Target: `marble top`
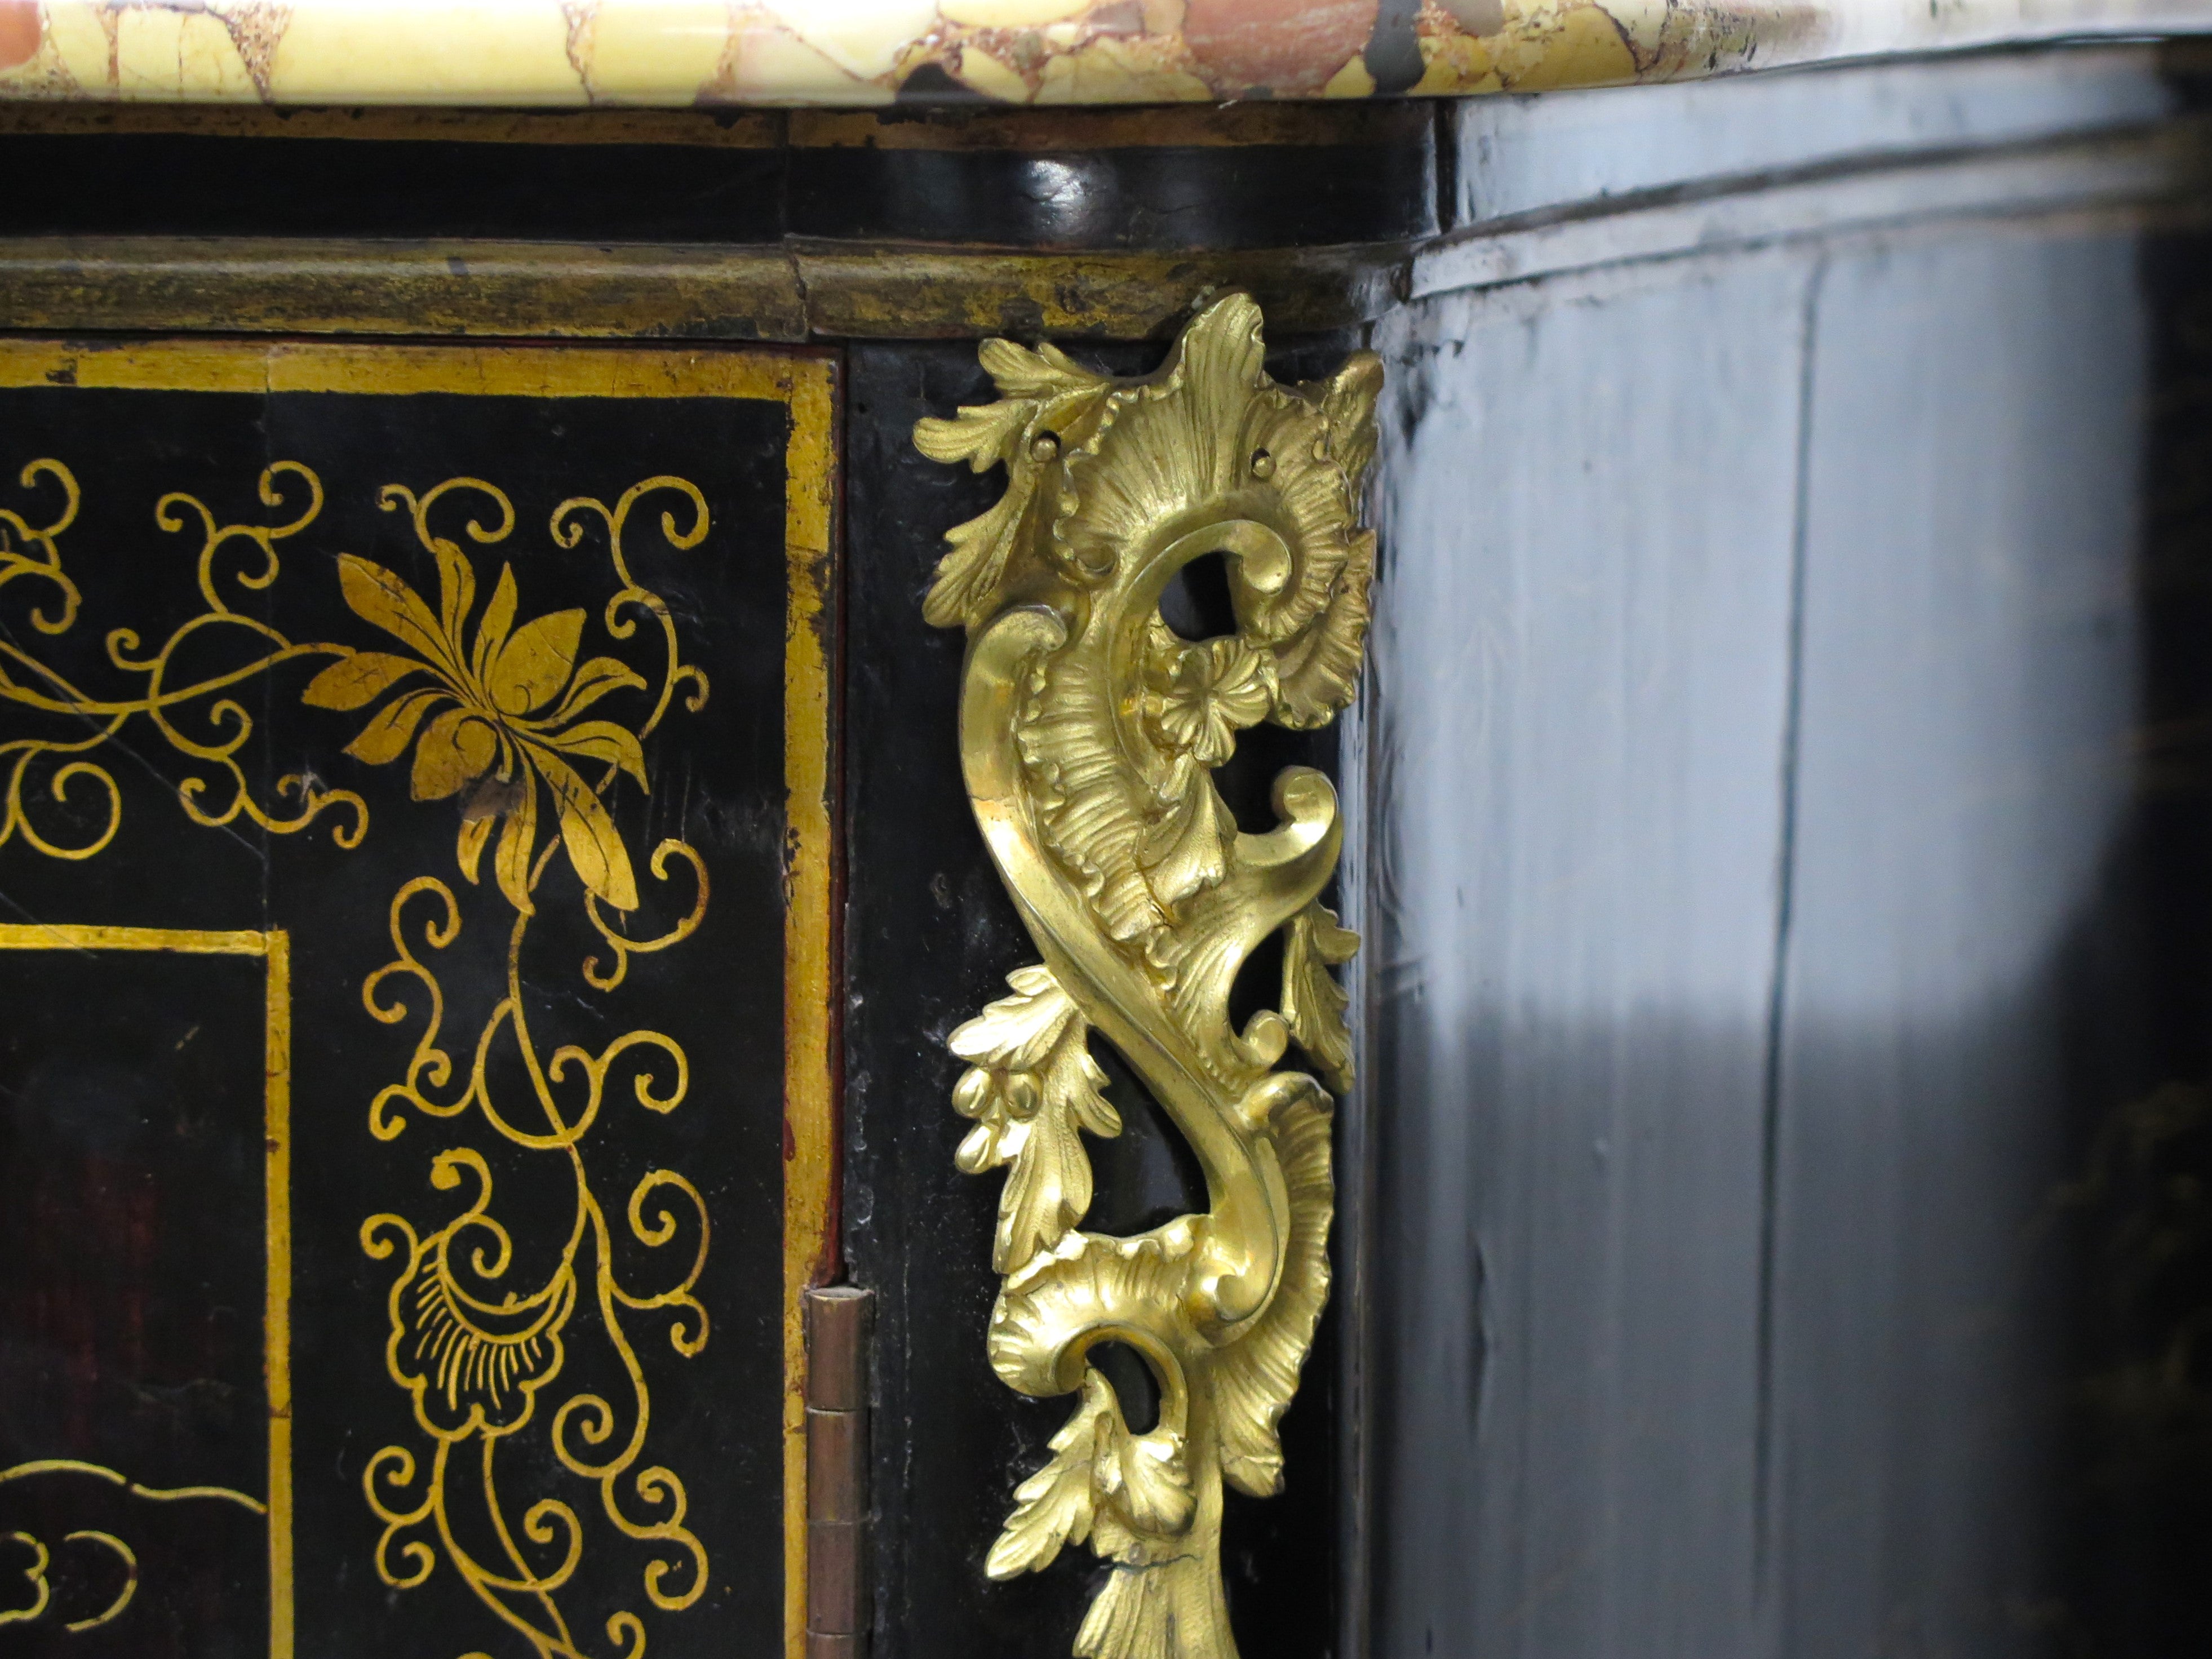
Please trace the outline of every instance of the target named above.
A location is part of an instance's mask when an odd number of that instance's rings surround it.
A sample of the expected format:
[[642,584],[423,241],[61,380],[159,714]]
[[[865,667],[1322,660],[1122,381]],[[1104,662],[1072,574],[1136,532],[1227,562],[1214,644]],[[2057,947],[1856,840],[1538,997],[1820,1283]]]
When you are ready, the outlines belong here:
[[1752,69],[2021,41],[2212,29],[2212,0],[0,0],[0,100],[510,106],[870,105],[896,99],[1026,104],[1148,104],[1275,97],[1445,96],[1677,80]]

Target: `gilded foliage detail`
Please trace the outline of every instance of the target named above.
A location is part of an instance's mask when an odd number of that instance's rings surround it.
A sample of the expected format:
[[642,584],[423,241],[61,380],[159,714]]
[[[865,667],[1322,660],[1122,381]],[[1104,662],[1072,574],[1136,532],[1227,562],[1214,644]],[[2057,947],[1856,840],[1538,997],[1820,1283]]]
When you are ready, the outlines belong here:
[[1087,1048],[1088,1026],[1076,1006],[1045,969],[1031,966],[1008,976],[1016,995],[990,1005],[982,1016],[964,1024],[951,1040],[952,1051],[970,1064],[953,1094],[955,1109],[977,1123],[956,1152],[957,1167],[971,1175],[1012,1164],[1002,1190],[993,1262],[996,1271],[1007,1273],[1057,1241],[1087,1212],[1092,1196],[1091,1171],[1076,1131],[1111,1138],[1121,1133],[1120,1115],[1100,1091],[1108,1079]]
[[[924,615],[969,632],[960,741],[972,806],[1044,961],[1009,975],[1014,993],[954,1032],[956,1109],[975,1122],[956,1159],[970,1174],[1006,1166],[993,1261],[1004,1278],[988,1338],[994,1370],[1017,1391],[1079,1399],[1043,1468],[1023,1482],[986,1569],[999,1578],[1042,1568],[1075,1542],[1115,1565],[1075,1639],[1082,1659],[1227,1659],[1235,1653],[1218,1565],[1224,1485],[1265,1497],[1284,1477],[1276,1425],[1289,1406],[1328,1289],[1331,1097],[1312,1075],[1278,1068],[1293,1040],[1335,1088],[1352,1080],[1345,994],[1333,975],[1358,945],[1321,902],[1341,846],[1335,793],[1321,773],[1292,767],[1275,780],[1276,826],[1257,834],[1241,827],[1212,780],[1251,726],[1320,726],[1352,699],[1360,671],[1375,547],[1358,518],[1381,368],[1366,352],[1324,380],[1285,386],[1266,374],[1258,307],[1234,293],[1205,307],[1154,374],[1128,380],[1092,374],[1054,348],[988,342],[981,354],[1001,398],[918,425],[915,443],[935,460],[1006,469],[1007,489],[987,513],[952,530]],[[1120,1131],[1090,1039],[1111,1042],[1188,1139],[1206,1178],[1209,1207],[1129,1238],[1081,1231],[1093,1183],[1081,1136]],[[1224,564],[1235,625],[1218,636],[1185,640],[1163,617],[1161,598],[1185,566],[1218,554]],[[1089,1351],[1109,1340],[1131,1346],[1152,1370],[1161,1401],[1156,1425],[1137,1434]],[[1285,933],[1281,1006],[1233,1024],[1228,1002],[1237,973],[1262,939]]]

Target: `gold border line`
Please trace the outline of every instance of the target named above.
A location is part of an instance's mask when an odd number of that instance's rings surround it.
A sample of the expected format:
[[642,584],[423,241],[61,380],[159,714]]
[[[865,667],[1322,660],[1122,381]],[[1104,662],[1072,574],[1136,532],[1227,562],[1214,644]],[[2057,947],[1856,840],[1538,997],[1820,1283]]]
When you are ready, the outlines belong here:
[[292,1258],[290,1173],[290,1079],[291,1048],[289,934],[279,929],[268,933],[264,1066],[266,1079],[265,1215],[267,1259],[265,1327],[270,1336],[266,1347],[266,1390],[269,1406],[270,1659],[294,1659],[295,1629],[293,1520],[292,1392],[290,1368],[290,1268]]
[[785,765],[787,823],[785,994],[786,1106],[782,1428],[785,1510],[785,1649],[787,1659],[805,1659],[808,1533],[804,1294],[834,1269],[830,1231],[836,1168],[835,860],[832,657],[836,617],[833,543],[836,365],[817,360],[792,364],[788,384],[792,425],[787,455],[786,537],[788,586],[785,668]]
[[267,956],[271,935],[258,931],[193,930],[123,926],[104,926],[33,922],[0,924],[0,949],[87,951],[105,950],[165,951],[187,954]]
[[290,1031],[289,935],[283,931],[194,930],[137,927],[31,923],[0,925],[0,950],[92,951],[112,950],[257,957],[264,960],[264,1209],[266,1234],[264,1362],[268,1407],[268,1498],[265,1505],[225,1488],[147,1489],[109,1469],[74,1460],[44,1460],[9,1471],[8,1475],[54,1472],[85,1473],[114,1480],[137,1495],[160,1500],[209,1496],[247,1502],[268,1517],[270,1659],[295,1659],[289,1315],[291,1249],[289,1167]]
[[0,386],[284,393],[504,395],[538,398],[712,398],[776,402],[795,406],[807,382],[831,373],[828,359],[740,346],[647,349],[584,343],[558,345],[459,345],[190,340],[113,343],[0,339]]
[[[784,1642],[786,1659],[805,1659],[807,1548],[803,1293],[832,1270],[836,1164],[834,714],[831,646],[836,618],[834,553],[836,364],[828,354],[738,345],[690,348],[179,340],[109,343],[0,339],[0,386],[406,395],[432,393],[571,398],[714,398],[783,403],[791,413],[786,457],[785,783],[787,803],[784,966],[783,1360]],[[262,933],[161,934],[163,938],[244,942],[137,947],[263,951]],[[271,1401],[283,1388],[283,1434],[289,1440],[289,1376],[271,1370]],[[282,1050],[289,1077],[289,1030],[270,1029],[272,1077]],[[124,939],[162,929],[76,930]],[[270,947],[273,979],[282,964],[282,945]]]
[[37,1459],[0,1470],[0,1486],[22,1479],[57,1474],[83,1474],[123,1487],[133,1496],[151,1501],[164,1502],[213,1499],[234,1503],[259,1516],[267,1516],[270,1508],[263,1500],[234,1489],[208,1485],[169,1488],[151,1487],[131,1480],[118,1470],[82,1460],[67,1458]]

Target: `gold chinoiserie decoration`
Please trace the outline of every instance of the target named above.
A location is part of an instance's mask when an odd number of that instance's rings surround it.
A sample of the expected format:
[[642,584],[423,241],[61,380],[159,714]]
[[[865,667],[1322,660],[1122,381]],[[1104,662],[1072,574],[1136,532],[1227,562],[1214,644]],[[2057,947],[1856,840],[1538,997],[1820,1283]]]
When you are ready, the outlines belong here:
[[[1354,696],[1369,616],[1375,537],[1357,523],[1363,476],[1374,451],[1380,361],[1361,351],[1328,380],[1284,386],[1266,374],[1259,307],[1238,292],[1206,305],[1153,375],[1125,380],[1089,372],[1054,349],[988,341],[980,355],[1002,399],[918,424],[915,442],[933,460],[1006,468],[1006,493],[987,514],[951,531],[924,615],[969,630],[959,724],[965,782],[989,849],[1044,961],[1009,976],[1013,993],[956,1031],[950,1046],[968,1064],[953,1103],[975,1125],[957,1153],[965,1172],[1006,1168],[993,1255],[1003,1281],[988,1334],[990,1363],[1007,1385],[1030,1396],[1079,1395],[1047,1465],[1023,1482],[987,1568],[998,1579],[1043,1567],[1074,1540],[1113,1566],[1074,1643],[1083,1659],[1227,1659],[1235,1653],[1219,1565],[1224,1483],[1266,1497],[1284,1480],[1277,1424],[1290,1403],[1328,1291],[1332,1097],[1306,1073],[1277,1069],[1293,1038],[1335,1089],[1352,1081],[1345,996],[1329,972],[1358,943],[1318,901],[1336,866],[1342,836],[1334,790],[1317,770],[1288,768],[1273,784],[1279,824],[1259,834],[1242,830],[1212,781],[1242,730],[1264,720],[1301,730],[1325,726]],[[1081,1231],[1093,1181],[1079,1135],[1120,1133],[1087,1041],[1094,1031],[1117,1048],[1187,1139],[1205,1173],[1210,1207],[1130,1238]],[[1236,631],[1187,641],[1162,619],[1162,594],[1186,565],[1223,555]],[[1124,1343],[1147,1362],[1160,1394],[1156,1425],[1135,1433],[1091,1348]],[[1240,967],[1278,929],[1285,933],[1280,1006],[1233,1026],[1228,1003]]]
[[[430,1183],[465,1206],[432,1231],[395,1212],[371,1216],[359,1235],[368,1255],[401,1266],[389,1291],[386,1367],[434,1448],[426,1470],[406,1444],[385,1445],[367,1461],[362,1489],[382,1528],[374,1561],[384,1583],[402,1591],[424,1583],[441,1560],[541,1659],[582,1659],[590,1639],[573,1627],[562,1595],[585,1556],[586,1527],[565,1498],[542,1496],[515,1516],[501,1480],[501,1452],[535,1427],[562,1470],[590,1483],[614,1533],[647,1547],[641,1581],[647,1601],[664,1613],[690,1608],[708,1589],[708,1556],[686,1524],[686,1483],[674,1469],[646,1461],[653,1397],[632,1325],[650,1319],[678,1357],[696,1358],[708,1343],[708,1316],[695,1292],[712,1235],[704,1195],[678,1170],[648,1170],[611,1218],[589,1139],[619,1080],[633,1104],[665,1115],[686,1098],[690,1063],[672,1037],[642,1027],[617,1035],[597,1053],[569,1043],[548,1051],[527,1011],[526,945],[547,872],[564,858],[605,951],[580,964],[581,979],[601,992],[622,983],[632,956],[668,949],[696,931],[709,898],[705,863],[685,842],[662,840],[647,865],[654,879],[689,885],[689,912],[658,937],[628,937],[606,914],[639,908],[637,873],[601,796],[622,775],[647,789],[643,744],[676,703],[696,712],[708,693],[704,673],[683,659],[670,606],[632,576],[624,545],[633,509],[653,497],[662,539],[679,551],[696,546],[709,529],[706,499],[689,480],[662,475],[635,483],[615,504],[571,497],[552,511],[550,538],[567,550],[597,534],[617,582],[599,617],[605,635],[642,658],[646,673],[615,655],[580,656],[588,613],[577,608],[523,617],[513,565],[507,562],[480,609],[475,567],[433,517],[443,496],[472,542],[503,542],[517,524],[509,498],[488,481],[453,477],[422,494],[387,484],[380,504],[405,512],[440,573],[435,608],[392,571],[350,554],[339,556],[338,581],[349,607],[386,637],[325,667],[301,695],[308,706],[368,714],[345,753],[373,766],[409,763],[412,799],[461,801],[454,861],[471,885],[489,872],[507,909],[504,994],[456,1062],[433,957],[461,933],[464,911],[451,885],[427,873],[402,884],[389,907],[393,958],[363,982],[362,1004],[381,1023],[422,1022],[404,1077],[379,1091],[368,1112],[372,1134],[392,1141],[415,1119],[480,1121],[496,1152],[529,1153],[564,1171],[570,1200],[565,1237],[548,1268],[515,1289],[522,1253],[495,1210],[493,1163],[474,1145],[449,1146],[432,1157]],[[618,1363],[625,1385],[617,1399],[560,1383],[580,1304]],[[670,1251],[672,1283],[641,1291],[617,1269],[617,1242]],[[646,1625],[627,1607],[605,1620],[608,1648],[631,1659],[646,1650]],[[601,700],[626,691],[648,707],[635,728],[605,716]],[[489,1524],[498,1553],[480,1555],[457,1523],[464,1511]],[[535,1449],[514,1453],[513,1463],[543,1462]],[[560,1402],[541,1419],[539,1393]]]
[[[349,552],[335,559],[336,585],[369,644],[293,641],[245,603],[280,579],[279,544],[318,521],[325,488],[309,466],[280,459],[259,475],[258,500],[289,518],[273,526],[223,523],[197,497],[173,491],[155,505],[157,530],[193,535],[200,608],[149,649],[129,627],[103,635],[107,694],[88,690],[21,645],[0,637],[0,707],[11,716],[0,750],[0,835],[57,860],[90,860],[112,844],[123,823],[123,791],[110,767],[125,732],[149,727],[186,766],[174,794],[192,823],[216,828],[245,818],[270,834],[298,833],[328,811],[337,846],[357,848],[370,826],[366,799],[297,774],[274,781],[275,806],[256,797],[244,756],[257,731],[251,689],[288,664],[319,663],[300,702],[358,722],[343,753],[370,768],[406,764],[410,800],[459,803],[453,872],[485,896],[505,934],[503,995],[472,1036],[454,1043],[436,961],[463,933],[465,906],[441,874],[413,874],[388,906],[392,959],[367,975],[360,994],[368,1017],[418,1029],[403,1076],[374,1093],[367,1125],[378,1141],[394,1141],[418,1118],[451,1122],[428,1167],[447,1217],[428,1229],[396,1212],[371,1215],[359,1230],[368,1255],[397,1265],[386,1298],[384,1363],[429,1452],[394,1442],[368,1457],[361,1484],[380,1530],[373,1559],[383,1583],[404,1592],[446,1564],[489,1614],[538,1659],[638,1658],[648,1632],[637,1611],[617,1609],[597,1633],[574,1629],[563,1597],[586,1554],[586,1522],[566,1497],[514,1498],[506,1484],[556,1466],[584,1483],[611,1533],[644,1548],[637,1585],[664,1614],[691,1608],[709,1585],[708,1553],[688,1525],[684,1478],[649,1457],[653,1395],[640,1326],[685,1359],[707,1347],[708,1316],[696,1293],[712,1235],[705,1196],[681,1171],[658,1167],[611,1194],[590,1138],[611,1101],[665,1115],[685,1100],[690,1062],[674,1038],[642,1027],[616,1035],[595,1053],[534,1030],[524,986],[555,971],[525,957],[530,928],[550,890],[571,892],[601,943],[576,969],[592,990],[615,990],[634,957],[671,948],[696,932],[709,901],[706,864],[685,842],[661,840],[643,866],[680,915],[656,936],[623,931],[641,906],[641,876],[605,802],[621,778],[648,789],[644,744],[674,708],[701,709],[708,684],[683,656],[671,606],[633,575],[626,547],[634,513],[650,513],[666,546],[687,551],[708,534],[708,506],[697,485],[672,475],[645,478],[608,504],[577,495],[554,508],[545,532],[562,550],[602,546],[612,580],[596,620],[617,654],[584,655],[586,609],[526,614],[512,561],[485,589],[463,544],[505,544],[519,525],[513,502],[494,483],[460,476],[422,490],[386,483],[377,504],[406,520],[439,576],[428,599],[390,569]],[[32,629],[51,638],[70,633],[84,602],[60,550],[82,501],[71,468],[50,456],[23,466],[18,484],[48,499],[43,517],[0,507],[0,585],[29,583]],[[519,1243],[494,1206],[495,1167],[514,1170],[518,1154],[548,1169],[569,1200],[546,1267],[520,1289],[530,1236]],[[586,1334],[612,1351],[623,1380],[616,1399],[562,1381],[569,1346]],[[43,1612],[48,1546],[24,1533],[0,1536],[34,1557],[25,1575]],[[58,1471],[125,1480],[97,1465],[47,1459],[0,1473],[0,1480]],[[107,1534],[70,1534],[126,1559],[131,1586],[95,1623],[121,1615],[137,1586],[135,1555]],[[662,1284],[641,1289],[617,1269],[617,1253],[666,1263]],[[216,1487],[161,1492],[130,1484],[136,1495],[261,1500]],[[50,812],[73,806],[72,829],[41,823],[32,809],[42,795]],[[547,884],[564,862],[576,885]]]

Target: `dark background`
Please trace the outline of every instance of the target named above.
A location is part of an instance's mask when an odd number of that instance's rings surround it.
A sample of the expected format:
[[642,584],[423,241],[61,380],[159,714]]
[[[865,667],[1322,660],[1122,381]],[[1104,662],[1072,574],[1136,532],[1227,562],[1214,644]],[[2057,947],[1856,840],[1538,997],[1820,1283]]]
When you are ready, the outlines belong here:
[[[264,1340],[263,1188],[264,965],[258,957],[57,951],[0,951],[0,996],[11,1016],[0,1029],[0,1469],[66,1454],[155,1488],[214,1484],[265,1500],[269,1490]],[[10,1651],[122,1655],[266,1653],[267,1522],[226,1499],[151,1504],[94,1476],[52,1473],[0,1486],[0,1532],[26,1532],[49,1549],[52,1601],[41,1621],[10,1632]],[[64,1622],[97,1618],[124,1589],[126,1569],[106,1546],[65,1536],[83,1528],[118,1536],[138,1556],[139,1594],[120,1620],[94,1631],[65,1635]],[[20,1540],[0,1550],[9,1576],[35,1563]],[[36,1592],[10,1581],[0,1605],[21,1608]]]

